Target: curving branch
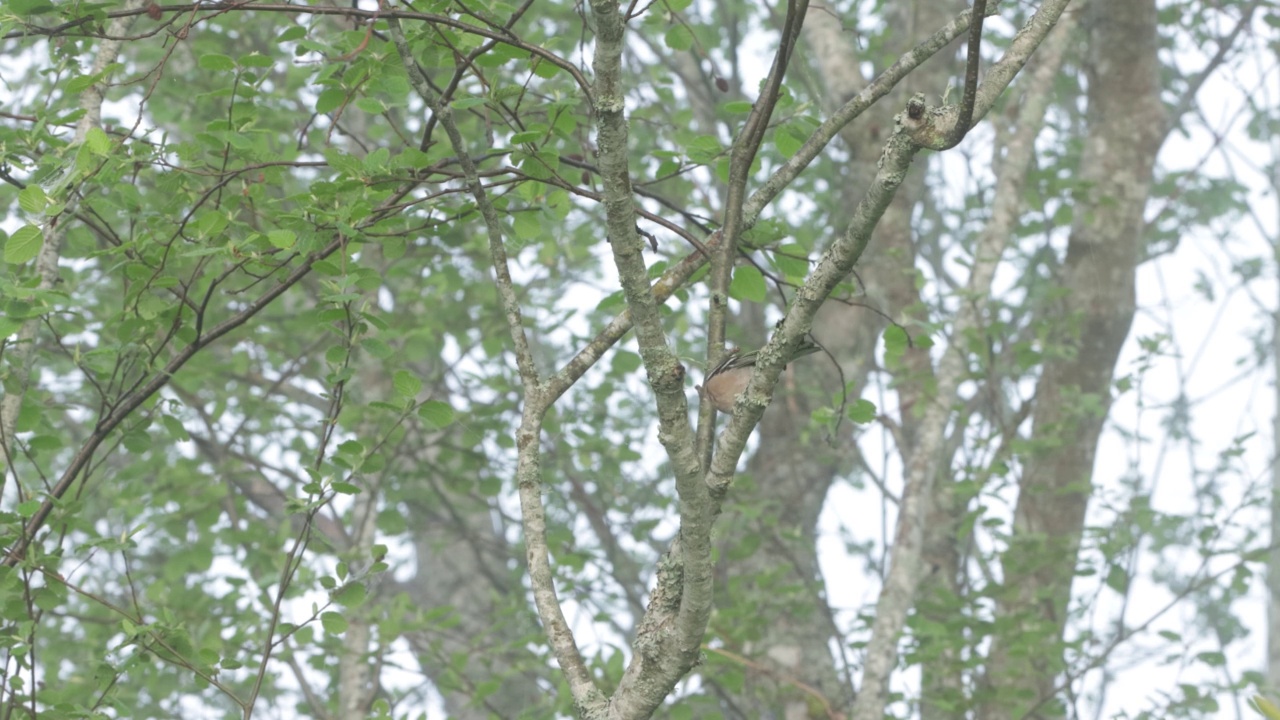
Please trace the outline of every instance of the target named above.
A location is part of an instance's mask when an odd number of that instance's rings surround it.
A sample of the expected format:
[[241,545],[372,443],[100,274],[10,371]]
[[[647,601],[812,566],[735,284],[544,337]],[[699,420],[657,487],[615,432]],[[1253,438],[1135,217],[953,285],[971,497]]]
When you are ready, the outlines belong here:
[[[702,481],[701,465],[694,446],[684,389],[685,370],[667,344],[662,320],[643,256],[644,243],[635,230],[635,205],[628,166],[628,135],[621,61],[627,22],[615,0],[591,0],[597,31],[593,69],[595,73],[597,142],[606,216],[606,234],[637,336],[640,354],[657,402],[660,440],[672,464],[680,503],[680,538],[664,561],[667,572],[663,572],[638,631],[635,652],[608,710],[612,718],[648,717],[700,657],[700,645],[712,605],[712,571],[710,534],[714,515],[714,503]],[[678,607],[683,621],[677,626],[656,619],[669,617],[672,607]]]
[[[741,236],[746,227],[743,212],[751,166],[758,152],[779,97],[782,81],[794,52],[808,7],[808,0],[788,0],[780,42],[761,94],[754,104],[732,148],[724,214],[724,224],[720,232],[722,243],[713,257],[709,283],[711,292],[707,332],[707,368],[714,367],[724,359],[729,286]],[[699,415],[698,438],[699,457],[704,471],[709,467],[713,445],[715,409],[710,402],[702,402]]]
[[[0,476],[0,495],[3,495],[9,471],[14,467],[11,444],[14,438],[15,427],[34,367],[36,330],[40,322],[39,318],[30,318],[24,322],[18,332],[17,341],[8,352],[18,379],[17,392],[6,392],[0,404],[0,445],[3,449],[7,468]],[[35,268],[39,280],[37,288],[42,291],[52,289],[60,277],[58,267],[67,224],[50,222],[44,233],[44,241],[37,256]],[[105,93],[106,81],[100,81],[85,89],[80,95],[80,108],[83,113],[77,123],[71,146],[83,143],[89,130],[101,127],[101,108]],[[91,76],[101,73],[117,59],[123,43],[116,40],[103,41],[87,74]],[[111,34],[125,33],[136,15],[127,15],[113,20],[108,29]],[[64,215],[75,214],[78,194],[73,188],[65,199],[67,204]],[[141,9],[144,0],[126,0],[125,11]]]
[[390,17],[388,22],[392,40],[415,90],[431,111],[434,118],[445,131],[461,163],[465,180],[479,208],[486,227],[498,291],[515,347],[518,367],[526,395],[521,422],[516,434],[518,455],[516,475],[525,534],[526,553],[535,604],[553,650],[579,707],[590,708],[603,705],[604,697],[597,687],[577,645],[556,592],[547,541],[545,509],[541,500],[540,439],[542,423],[550,404],[535,366],[510,272],[501,225],[496,209],[486,193],[449,107],[432,88],[415,61],[398,17]]
[[946,149],[954,147],[962,141],[972,127],[974,106],[976,98],[980,63],[981,35],[987,0],[974,0],[972,15],[977,19],[970,23],[964,89],[956,125],[952,130]]
[[[416,20],[445,26],[458,31],[475,35],[512,46],[551,63],[574,78],[588,102],[592,102],[591,85],[574,64],[540,46],[525,43],[513,34],[502,29],[486,28],[444,15],[387,9],[365,10],[353,7],[262,3],[250,3],[241,1],[221,2],[198,2],[186,5],[158,5],[147,7],[137,0],[131,0],[126,9],[107,12],[105,16],[111,19],[131,19],[143,14],[158,14],[203,12],[218,13],[244,11],[337,16],[365,22],[380,20]],[[97,21],[102,14],[83,16],[51,27],[25,24],[24,29],[3,35],[3,39],[17,39],[31,35],[62,36]],[[107,32],[107,39],[121,39],[124,28]],[[98,37],[91,33],[81,33],[86,36]]]

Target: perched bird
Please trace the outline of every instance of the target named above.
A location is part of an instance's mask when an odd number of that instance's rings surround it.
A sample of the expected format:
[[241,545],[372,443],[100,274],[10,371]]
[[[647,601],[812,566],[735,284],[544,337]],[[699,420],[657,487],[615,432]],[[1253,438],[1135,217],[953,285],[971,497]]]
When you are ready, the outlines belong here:
[[[736,399],[746,388],[760,351],[741,353],[739,349],[734,349],[718,364],[707,373],[704,383],[699,389],[720,413],[731,413]],[[791,361],[822,349],[808,337],[805,337],[792,355]]]

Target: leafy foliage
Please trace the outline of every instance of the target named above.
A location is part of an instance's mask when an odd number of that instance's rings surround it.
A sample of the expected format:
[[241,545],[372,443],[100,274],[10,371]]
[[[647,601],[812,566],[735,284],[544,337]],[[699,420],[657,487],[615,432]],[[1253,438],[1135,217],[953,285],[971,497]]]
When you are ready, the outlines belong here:
[[[592,101],[595,16],[575,3],[427,2],[372,8],[292,5],[58,4],[12,0],[0,14],[7,68],[0,128],[4,264],[0,279],[4,475],[0,529],[5,708],[50,717],[178,717],[192,712],[331,717],[558,717],[578,712],[531,600],[515,469],[522,443],[537,444],[554,578],[598,686],[615,690],[636,657],[637,625],[667,564],[679,508],[636,341],[624,339],[556,401],[538,438],[514,433],[528,400],[511,342],[511,311],[495,288],[495,256],[508,259],[537,368],[556,371],[626,309],[612,263]],[[956,582],[922,589],[902,639],[905,664],[958,682],[919,690],[895,686],[890,712],[956,717],[993,704],[1067,712],[1061,697],[1030,697],[989,682],[993,642],[1025,671],[1105,695],[1105,668],[1139,623],[1120,613],[1111,628],[1088,611],[1157,590],[1193,617],[1182,630],[1156,629],[1169,663],[1218,674],[1165,687],[1161,717],[1204,716],[1255,678],[1221,681],[1230,656],[1251,634],[1236,612],[1257,583],[1261,487],[1229,490],[1249,473],[1250,436],[1243,432],[1191,473],[1194,508],[1161,511],[1137,463],[1111,485],[1083,476],[1066,490],[1093,497],[1088,526],[1066,542],[1020,532],[1011,513],[1028,466],[1063,446],[1088,447],[1111,408],[1110,392],[1067,392],[1061,416],[1031,423],[1049,367],[1088,351],[1089,319],[1069,311],[1063,244],[1093,187],[1077,177],[1085,141],[1080,58],[1069,57],[1023,190],[996,292],[980,299],[960,293],[996,193],[985,169],[965,174],[965,197],[949,201],[940,160],[913,182],[880,242],[832,298],[845,314],[826,326],[833,357],[798,360],[778,392],[788,444],[780,451],[764,431],[725,505],[716,542],[715,606],[698,671],[659,712],[667,717],[756,717],[799,706],[814,718],[847,713],[874,621],[866,595],[841,606],[827,587],[884,576],[893,532],[847,514],[822,521],[823,500],[898,513],[902,475],[931,404],[946,408],[946,537]],[[628,8],[627,155],[650,280],[662,281],[720,226],[735,144],[759,95],[759,57],[744,50],[744,36],[776,42],[774,8],[679,1]],[[888,110],[821,154],[744,234],[728,291],[742,343],[757,342],[845,228],[893,123]],[[1227,237],[1247,208],[1247,184],[1192,168],[1158,171],[1142,246],[1145,263],[1177,253],[1197,230]],[[821,62],[801,57],[788,75],[749,174],[754,188],[795,158],[839,105]],[[702,269],[675,288],[661,319],[685,365],[699,365],[711,295]],[[879,73],[903,50],[892,2],[840,9],[863,64]],[[441,115],[427,108],[394,45],[389,12],[401,22],[414,62],[447,107],[499,220],[500,253]],[[1008,608],[1025,599],[1011,580],[1065,554],[1079,557],[1064,597],[1041,598],[1071,629]],[[1136,363],[1113,384],[1145,409],[1152,376],[1178,355],[1167,332],[1141,337]],[[1184,395],[1164,408],[1162,434],[1196,448],[1192,401]],[[1164,7],[1167,37],[1203,39],[1205,6]],[[952,346],[962,350],[960,391],[942,398],[935,359]],[[1258,253],[1230,264],[1235,284],[1257,283],[1271,261]],[[1235,289],[1204,273],[1196,291],[1209,302]],[[983,324],[952,334],[954,317],[980,302]],[[817,548],[834,534],[844,550],[837,571]],[[1148,446],[1149,427],[1121,427],[1128,448]],[[1010,46],[998,28],[987,37],[989,53]]]

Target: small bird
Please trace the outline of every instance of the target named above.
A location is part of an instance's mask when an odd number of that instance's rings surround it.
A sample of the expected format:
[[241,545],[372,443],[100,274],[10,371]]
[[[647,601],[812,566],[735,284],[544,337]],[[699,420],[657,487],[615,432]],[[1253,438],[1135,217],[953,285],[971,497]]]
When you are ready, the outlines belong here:
[[[739,349],[732,349],[727,356],[707,374],[703,385],[698,388],[710,401],[717,411],[724,413],[731,413],[737,396],[744,392],[748,384],[759,353],[758,350],[742,354]],[[822,348],[806,336],[792,355],[791,361],[816,352]]]

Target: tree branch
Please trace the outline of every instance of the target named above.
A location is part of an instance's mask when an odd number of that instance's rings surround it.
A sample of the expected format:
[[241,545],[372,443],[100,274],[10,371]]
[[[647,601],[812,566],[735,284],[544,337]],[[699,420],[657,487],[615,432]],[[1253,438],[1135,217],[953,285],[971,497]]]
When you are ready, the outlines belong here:
[[[25,398],[34,364],[35,337],[40,317],[26,319],[19,330],[17,340],[9,351],[9,361],[18,380],[17,391],[6,392],[0,404],[0,443],[3,447],[7,467],[0,475],[0,495],[3,495],[9,471],[13,470],[23,496],[26,492],[16,477],[11,449],[18,417]],[[58,282],[61,248],[68,224],[48,222],[45,229],[43,243],[36,259],[35,271],[39,279],[37,290],[49,291]],[[83,143],[89,130],[101,125],[101,107],[104,97],[106,82],[105,78],[85,89],[80,95],[80,108],[83,113],[77,123],[72,146]],[[101,44],[87,76],[100,74],[117,59],[122,45],[121,41],[109,40]],[[75,213],[79,193],[74,185],[67,190],[67,197],[55,199],[65,200],[66,206],[60,214],[67,217]],[[113,20],[108,29],[114,34],[124,33],[132,23],[135,16],[125,16]],[[127,0],[125,10],[141,9],[144,0]]]
[[[724,224],[720,232],[722,241],[713,257],[709,283],[711,294],[707,325],[707,368],[713,368],[723,359],[725,348],[728,293],[740,238],[745,226],[743,211],[751,166],[758,152],[779,97],[782,82],[796,45],[808,6],[808,0],[787,0],[787,11],[778,48],[762,93],[753,105],[741,131],[733,145],[724,213]],[[697,441],[703,473],[709,467],[713,448],[714,423],[715,413],[711,402],[701,402]]]
[[584,710],[604,705],[604,696],[595,685],[565,617],[555,588],[546,536],[545,509],[541,500],[540,439],[542,420],[550,403],[539,379],[524,328],[518,300],[515,293],[496,209],[488,199],[449,106],[441,102],[414,60],[398,18],[392,17],[388,21],[391,37],[414,88],[448,136],[461,162],[465,178],[485,222],[498,291],[512,336],[525,394],[525,403],[516,439],[518,451],[516,476],[525,533],[526,552],[535,603],[549,642],[565,675],[576,703]]

